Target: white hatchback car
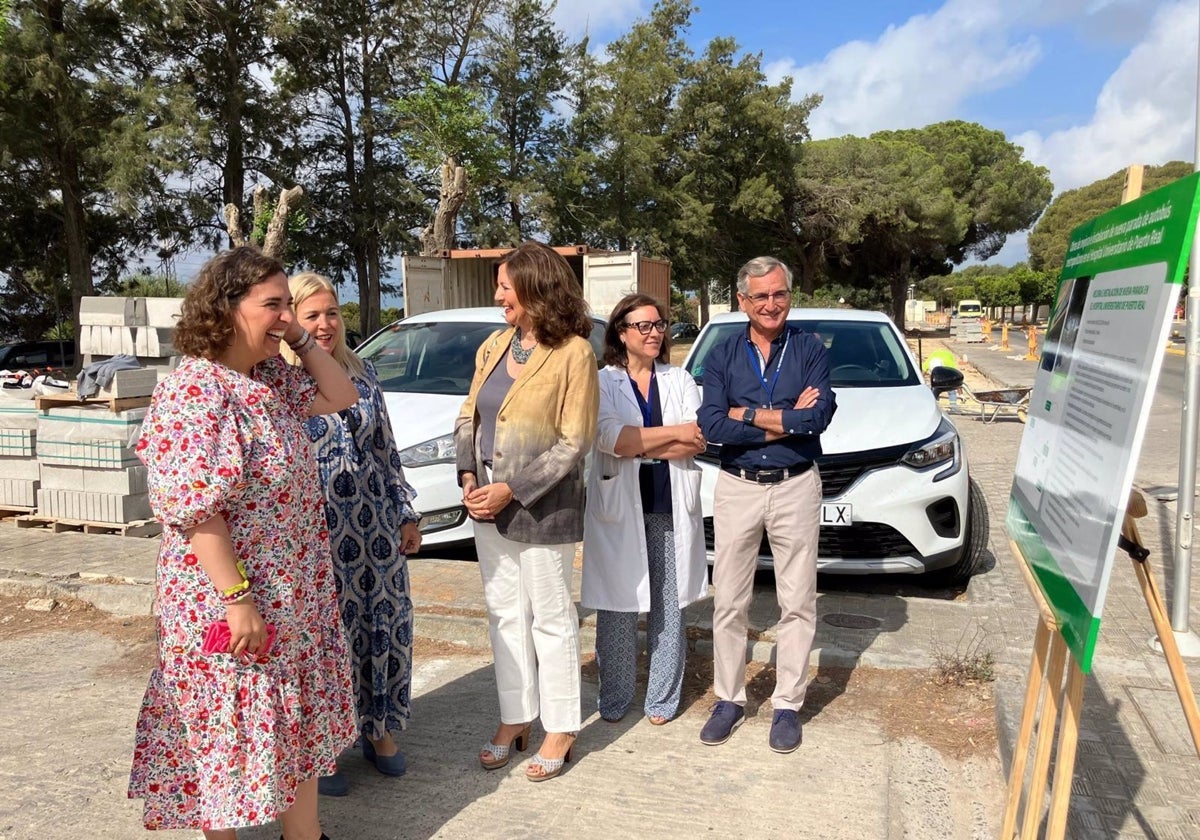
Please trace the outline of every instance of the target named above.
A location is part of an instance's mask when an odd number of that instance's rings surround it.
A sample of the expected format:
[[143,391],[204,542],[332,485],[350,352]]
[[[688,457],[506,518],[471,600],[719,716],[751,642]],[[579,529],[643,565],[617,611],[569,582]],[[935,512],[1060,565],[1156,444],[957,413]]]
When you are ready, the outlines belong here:
[[[505,326],[500,307],[452,309],[412,316],[382,328],[358,347],[359,356],[375,365],[383,390],[407,482],[419,493],[414,505],[422,517],[423,546],[448,545],[473,541],[473,528],[463,506],[455,468],[454,424],[473,379],[476,350],[492,332]],[[595,318],[590,339],[598,358],[602,353],[605,322]]]
[[[823,488],[818,570],[833,573],[931,573],[937,583],[962,584],[982,565],[988,534],[986,504],[980,490],[969,479],[966,457],[957,430],[940,409],[935,394],[962,385],[961,372],[935,367],[930,388],[924,384],[914,357],[893,322],[883,313],[836,309],[792,309],[788,323],[820,337],[829,352],[832,382],[838,409],[821,439],[824,454],[818,459]],[[705,360],[717,344],[746,329],[747,319],[743,312],[717,315],[699,333],[684,365],[702,387]],[[719,462],[713,446],[699,458],[703,474],[701,498],[707,537],[712,547],[712,502]],[[764,537],[759,565],[770,566],[770,547]]]

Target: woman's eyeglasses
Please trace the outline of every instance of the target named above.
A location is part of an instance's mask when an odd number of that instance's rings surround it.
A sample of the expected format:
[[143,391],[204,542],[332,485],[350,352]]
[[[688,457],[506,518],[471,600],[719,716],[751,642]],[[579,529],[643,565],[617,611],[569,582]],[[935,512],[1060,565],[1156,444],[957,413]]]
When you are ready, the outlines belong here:
[[626,329],[635,327],[642,336],[649,335],[652,328],[660,333],[665,333],[669,325],[668,320],[660,319],[655,321],[644,321],[632,323],[625,323],[621,326]]

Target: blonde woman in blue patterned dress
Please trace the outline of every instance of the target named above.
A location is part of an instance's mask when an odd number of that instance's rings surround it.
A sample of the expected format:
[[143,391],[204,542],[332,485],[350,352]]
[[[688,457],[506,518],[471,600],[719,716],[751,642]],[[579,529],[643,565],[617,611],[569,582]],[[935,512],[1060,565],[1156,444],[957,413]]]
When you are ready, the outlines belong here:
[[[406,557],[420,549],[419,516],[411,505],[415,492],[405,481],[388,414],[374,368],[348,348],[336,293],[328,280],[314,273],[302,273],[289,280],[297,321],[313,335],[317,343],[345,368],[358,390],[359,402],[339,413],[312,417],[307,423],[326,496],[326,515],[343,620],[353,658],[363,757],[385,775],[403,776],[407,765],[391,733],[406,728],[409,716],[413,614]],[[350,785],[340,772],[320,779],[320,793],[333,796],[345,795]]]

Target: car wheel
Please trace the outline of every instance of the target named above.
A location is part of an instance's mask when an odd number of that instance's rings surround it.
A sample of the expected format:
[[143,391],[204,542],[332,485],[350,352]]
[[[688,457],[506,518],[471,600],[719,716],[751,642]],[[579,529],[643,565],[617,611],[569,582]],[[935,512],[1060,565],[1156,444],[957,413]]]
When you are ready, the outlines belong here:
[[989,535],[989,515],[986,498],[976,481],[972,479],[969,483],[968,504],[963,554],[954,565],[928,573],[924,577],[926,582],[931,585],[941,587],[964,585],[983,567]]

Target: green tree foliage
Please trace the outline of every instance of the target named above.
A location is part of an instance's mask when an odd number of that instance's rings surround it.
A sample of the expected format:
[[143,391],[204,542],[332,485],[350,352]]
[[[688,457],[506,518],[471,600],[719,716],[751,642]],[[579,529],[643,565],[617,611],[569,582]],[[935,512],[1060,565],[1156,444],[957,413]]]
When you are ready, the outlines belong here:
[[1002,132],[988,129],[978,124],[961,121],[947,121],[916,129],[877,133],[875,137],[900,139],[919,144],[930,153],[942,169],[947,185],[954,196],[969,208],[970,215],[966,232],[950,249],[950,260],[956,264],[968,257],[986,259],[998,253],[1009,235],[1031,226],[1046,207],[1053,190],[1046,167],[1037,166],[1023,158],[1023,149],[1009,142]]
[[683,38],[694,10],[690,0],[659,0],[648,18],[634,23],[630,31],[607,46],[608,61],[596,68],[593,89],[582,93],[588,109],[575,118],[595,123],[577,130],[589,147],[577,149],[573,165],[586,186],[574,203],[590,203],[586,243],[627,251],[635,246],[651,254],[664,252],[663,232],[671,227],[676,210],[667,199],[670,155],[668,144],[672,112],[691,54]]
[[808,139],[807,119],[817,100],[810,97],[797,104],[791,101],[791,80],[769,86],[756,53],[737,57],[737,45],[729,38],[712,39],[701,57],[689,63],[669,125],[668,148],[673,155],[663,195],[672,209],[664,235],[676,283],[701,293],[702,308],[707,306],[707,282],[718,277],[733,285],[739,265],[758,254],[775,254],[794,265],[797,245],[793,220],[801,192],[795,176],[802,142]]
[[552,113],[566,86],[569,44],[549,19],[552,7],[539,0],[503,0],[494,18],[483,28],[479,58],[468,74],[468,84],[481,91],[494,160],[495,177],[475,170],[481,185],[473,193],[469,225],[475,241],[484,246],[522,241],[545,231],[548,207],[547,166],[559,152],[563,136],[562,121],[554,118]]
[[813,274],[861,288],[887,289],[893,316],[901,323],[908,285],[918,277],[946,270],[954,245],[962,239],[969,224],[969,209],[953,195],[941,168],[929,152],[916,143],[878,138],[845,137],[809,143],[800,167],[804,212],[800,222],[806,245],[803,267],[806,289],[814,286]]
[[952,121],[911,130],[879,132],[866,139],[846,137],[809,144],[800,166],[804,212],[798,223],[805,243],[803,266],[805,277],[816,274],[830,280],[845,279],[860,287],[877,287],[882,278],[889,287],[893,317],[901,321],[907,286],[919,277],[948,272],[950,266],[971,256],[982,259],[997,253],[1009,235],[1030,225],[1050,198],[1051,185],[1045,170],[1022,159],[1022,149],[1007,142],[1002,134],[971,123]]
[[[1045,272],[1057,279],[1061,272],[1072,231],[1081,224],[1118,206],[1124,189],[1125,170],[1120,170],[1104,178],[1082,187],[1066,191],[1054,198],[1029,235],[1028,244],[1030,257],[1029,262],[1032,269]],[[1193,173],[1192,164],[1174,160],[1166,165],[1145,167],[1142,192],[1149,192]]]
[[181,139],[180,112],[186,107],[173,90],[161,84],[142,47],[150,9],[133,3],[128,10],[100,0],[10,0],[0,66],[0,216],[8,242],[0,245],[0,272],[9,278],[9,292],[19,295],[30,284],[50,284],[51,299],[57,300],[59,285],[64,279],[69,290],[69,320],[77,321],[79,300],[96,289],[96,274],[113,280],[133,253],[143,253],[161,238],[169,238],[179,224],[165,180],[177,167]]
[[336,282],[354,281],[363,307],[362,324],[364,331],[376,330],[387,260],[413,241],[410,232],[422,218],[421,198],[409,180],[406,160],[395,137],[390,101],[419,88],[425,72],[418,70],[426,49],[439,42],[430,31],[424,8],[406,4],[364,4],[350,0],[319,0],[287,5],[279,23],[277,49],[284,62],[275,71],[281,94],[294,110],[284,162],[306,186],[310,227],[292,236],[299,258]]
[[276,157],[289,114],[268,77],[275,59],[272,27],[280,12],[276,0],[191,0],[185,3],[160,0],[142,6],[156,11],[143,46],[151,51],[164,82],[186,92],[191,106],[186,116],[189,134],[188,154],[184,164],[189,180],[183,199],[189,223],[187,234],[169,250],[177,251],[192,244],[193,237],[212,248],[228,241],[223,211],[230,204],[238,209],[241,235],[252,240],[255,219],[249,209],[249,189],[264,180],[275,190],[293,185],[288,173],[282,171]]

